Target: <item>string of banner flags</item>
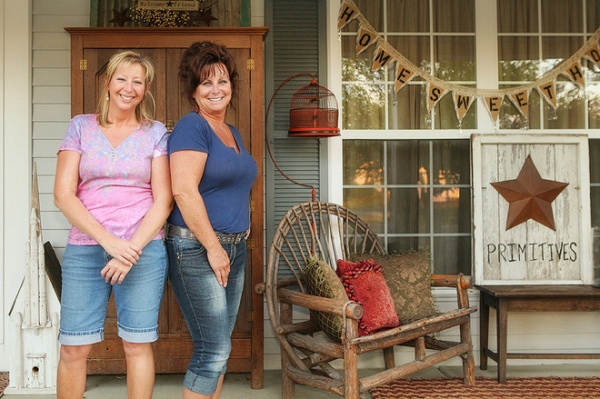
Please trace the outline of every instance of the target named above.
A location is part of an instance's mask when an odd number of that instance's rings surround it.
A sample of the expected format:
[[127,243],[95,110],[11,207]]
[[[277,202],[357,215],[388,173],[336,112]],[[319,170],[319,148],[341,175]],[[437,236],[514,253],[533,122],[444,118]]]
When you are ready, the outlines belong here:
[[526,119],[529,119],[529,97],[532,90],[537,90],[541,96],[555,111],[558,106],[556,92],[556,83],[559,75],[563,75],[584,89],[586,83],[581,61],[584,57],[600,68],[600,28],[591,36],[589,40],[570,57],[536,80],[516,87],[504,89],[485,89],[473,88],[451,83],[435,77],[415,65],[383,39],[369,23],[352,0],[343,0],[340,7],[338,18],[338,32],[355,19],[359,21],[356,45],[356,55],[360,54],[372,45],[376,44],[371,70],[375,71],[396,62],[394,91],[397,92],[418,76],[426,82],[427,100],[427,111],[431,112],[437,103],[448,93],[452,93],[457,119],[461,122],[473,103],[478,98],[482,99],[494,124],[498,121],[501,106],[505,97],[509,98],[512,103]]

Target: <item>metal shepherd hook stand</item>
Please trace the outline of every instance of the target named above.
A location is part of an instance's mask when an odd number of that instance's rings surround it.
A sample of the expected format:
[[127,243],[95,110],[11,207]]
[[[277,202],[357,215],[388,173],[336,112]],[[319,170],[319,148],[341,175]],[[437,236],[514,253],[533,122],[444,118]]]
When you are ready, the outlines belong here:
[[290,81],[301,76],[309,76],[312,80],[309,85],[301,88],[293,94],[290,109],[290,124],[289,137],[324,138],[341,135],[337,126],[338,116],[337,102],[334,95],[328,89],[318,85],[316,75],[305,72],[293,75],[285,80],[277,87],[272,96],[267,107],[265,118],[266,148],[275,167],[281,175],[291,182],[304,187],[311,188],[312,192],[312,202],[316,201],[316,190],[314,186],[296,181],[283,172],[275,160],[270,145],[268,135],[268,118],[271,107],[275,98],[281,89]]

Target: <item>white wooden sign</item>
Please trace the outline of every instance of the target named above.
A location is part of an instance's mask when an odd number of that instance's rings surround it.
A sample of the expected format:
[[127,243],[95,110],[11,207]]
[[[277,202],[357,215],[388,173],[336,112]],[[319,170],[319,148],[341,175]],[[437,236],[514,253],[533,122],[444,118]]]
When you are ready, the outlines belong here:
[[588,137],[583,135],[539,134],[472,135],[474,238],[474,277],[477,284],[591,284],[593,279],[593,269],[591,257],[591,233],[589,166]]

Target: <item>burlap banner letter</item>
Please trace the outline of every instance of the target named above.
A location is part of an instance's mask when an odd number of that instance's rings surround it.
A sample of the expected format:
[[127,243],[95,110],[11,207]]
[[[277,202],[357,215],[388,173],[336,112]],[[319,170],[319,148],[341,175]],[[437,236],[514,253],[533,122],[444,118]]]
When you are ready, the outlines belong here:
[[394,91],[397,92],[409,82],[416,76],[415,71],[414,71],[399,61],[397,61],[396,75],[395,82]]
[[353,3],[344,0],[340,7],[340,11],[338,17],[338,30],[340,30],[353,20],[357,18],[360,14],[360,12]]
[[600,68],[600,46],[596,44],[590,50],[585,53],[585,57],[592,61],[596,66]]
[[373,62],[371,70],[375,71],[383,67],[391,60],[392,60],[392,56],[380,45],[376,49]]
[[434,107],[441,99],[447,92],[447,89],[436,85],[431,82],[428,82],[427,87],[427,111],[431,111]]
[[453,95],[454,104],[456,113],[459,123],[463,121],[462,120],[471,106],[473,97],[454,92]]
[[585,79],[581,65],[579,59],[577,61],[570,65],[563,73],[573,81],[583,87],[585,86]]
[[512,94],[511,93],[510,98],[513,103],[523,116],[527,119],[529,119],[529,91],[530,90],[526,89]]
[[376,32],[366,28],[361,25],[358,32],[356,48],[356,54],[358,55],[364,51],[365,49],[378,40],[379,36]]
[[498,120],[499,115],[504,96],[489,96],[484,98],[485,103],[486,107],[494,124],[496,124]]
[[547,102],[555,109],[557,109],[556,90],[556,82],[557,81],[553,80],[542,84],[536,87],[538,91]]

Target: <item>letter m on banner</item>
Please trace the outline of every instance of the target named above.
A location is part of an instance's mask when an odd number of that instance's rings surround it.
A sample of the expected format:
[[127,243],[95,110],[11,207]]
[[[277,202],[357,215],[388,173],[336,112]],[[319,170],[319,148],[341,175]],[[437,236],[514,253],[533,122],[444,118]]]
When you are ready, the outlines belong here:
[[379,45],[376,50],[374,56],[374,60],[372,66],[372,71],[375,71],[385,66],[388,62],[392,60],[392,56],[380,45]]

